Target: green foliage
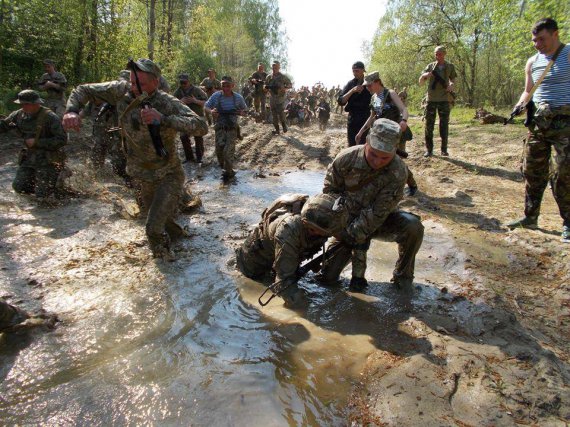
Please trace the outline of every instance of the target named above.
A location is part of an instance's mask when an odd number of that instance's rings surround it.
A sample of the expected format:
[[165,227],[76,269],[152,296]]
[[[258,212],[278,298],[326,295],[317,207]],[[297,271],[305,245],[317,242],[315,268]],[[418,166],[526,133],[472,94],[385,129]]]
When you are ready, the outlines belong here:
[[[24,88],[37,88],[36,83],[43,72],[42,60],[49,57],[55,61],[57,70],[65,74],[71,87],[80,83],[115,79],[121,69],[125,68],[128,58],[151,57],[161,65],[166,78],[174,82],[180,72],[188,72],[196,83],[206,75],[207,68],[215,67],[219,74],[229,74],[239,79],[254,71],[258,61],[267,61],[285,54],[284,35],[278,30],[281,23],[277,0],[165,0],[152,2],[148,0],[0,0],[0,90],[18,91]],[[154,2],[154,15],[149,9]]]
[[535,21],[543,17],[552,17],[559,23],[561,40],[570,33],[570,25],[567,18],[570,12],[570,3],[551,0],[483,0],[475,2],[468,0],[390,0],[385,14],[381,20],[372,47],[370,69],[378,69],[387,87],[408,87],[410,104],[419,105],[426,89],[417,85],[419,76],[427,64],[434,61],[433,48],[441,43],[447,46],[447,59],[455,65],[459,76],[458,81],[459,102],[474,106],[487,105],[502,106],[511,105],[517,100],[524,86],[524,66],[528,58],[535,53],[531,42],[530,29]]

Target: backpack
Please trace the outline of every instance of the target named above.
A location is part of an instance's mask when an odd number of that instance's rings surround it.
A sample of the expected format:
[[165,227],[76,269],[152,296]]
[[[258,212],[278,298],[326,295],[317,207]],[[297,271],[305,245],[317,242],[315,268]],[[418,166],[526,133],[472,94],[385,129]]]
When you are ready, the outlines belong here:
[[295,193],[287,193],[274,200],[261,214],[262,219],[261,223],[266,226],[282,215],[290,213],[291,214],[296,215],[300,214],[303,207],[309,196],[305,194]]

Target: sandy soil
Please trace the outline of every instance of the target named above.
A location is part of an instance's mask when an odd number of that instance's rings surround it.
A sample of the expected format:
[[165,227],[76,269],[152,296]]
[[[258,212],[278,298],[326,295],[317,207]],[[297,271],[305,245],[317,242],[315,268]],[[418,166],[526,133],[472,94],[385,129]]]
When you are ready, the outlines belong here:
[[[404,339],[405,345],[380,348],[370,354],[360,381],[353,385],[349,406],[349,422],[353,425],[568,425],[570,421],[569,365],[570,349],[570,246],[560,242],[561,221],[551,194],[546,192],[538,230],[508,230],[502,225],[522,213],[524,188],[518,168],[524,130],[522,126],[455,124],[452,116],[449,157],[422,158],[422,123],[417,119],[410,120],[416,137],[408,147],[408,163],[420,185],[417,196],[403,200],[402,207],[422,216],[434,236],[443,231],[451,244],[432,242],[434,258],[425,244],[426,263],[433,262],[446,271],[445,277],[427,278],[415,291],[432,297],[419,308],[410,308],[393,332]],[[0,204],[3,236],[0,245],[4,283],[4,298],[39,313],[50,282],[79,277],[94,256],[100,266],[110,266],[128,276],[134,270],[142,278],[152,273],[147,266],[149,256],[141,223],[130,218],[137,214],[132,195],[110,174],[95,175],[84,165],[87,136],[75,137],[68,153],[73,174],[69,184],[79,193],[54,211],[36,206],[33,199],[12,194],[10,187],[18,145],[14,136],[1,136],[0,171]],[[286,135],[272,136],[272,126],[245,122],[243,128],[244,139],[237,145],[238,168],[256,171],[260,177],[293,169],[322,170],[346,144],[344,117],[334,113],[327,132],[320,132],[315,124],[307,128],[292,127]],[[60,246],[57,240],[75,233],[82,234],[81,249]],[[216,167],[212,150],[212,137],[208,135],[205,171]],[[207,225],[218,213],[202,213],[196,221]],[[99,244],[107,238],[114,244]],[[37,237],[31,245],[29,235]],[[186,256],[182,247],[178,257]]]

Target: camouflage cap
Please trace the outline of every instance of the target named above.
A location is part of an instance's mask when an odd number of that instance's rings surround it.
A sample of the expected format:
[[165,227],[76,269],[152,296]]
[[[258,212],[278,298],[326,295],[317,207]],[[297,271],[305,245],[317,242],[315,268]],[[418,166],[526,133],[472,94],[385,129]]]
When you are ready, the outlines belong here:
[[53,60],[49,59],[44,59],[43,62],[43,64],[48,65],[55,66],[55,62]]
[[220,81],[222,83],[226,82],[227,83],[231,83],[233,84],[234,82],[231,76],[223,76]]
[[377,150],[388,153],[393,153],[396,151],[401,135],[401,129],[398,123],[388,119],[380,118],[375,121],[370,129],[368,140],[371,147]]
[[119,80],[123,80],[130,81],[130,70],[121,70],[119,73]]
[[144,72],[150,73],[151,74],[158,78],[161,76],[161,71],[159,67],[152,60],[145,58],[141,58],[136,61],[134,61],[135,64],[138,69]]
[[189,81],[189,75],[185,73],[183,73],[178,76],[179,81]]
[[27,89],[29,90],[24,90],[18,93],[18,99],[14,101],[14,103],[19,104],[42,104],[45,102],[41,98],[38,92],[31,90]]
[[379,72],[377,71],[375,71],[368,74],[364,77],[365,84],[371,84],[375,81],[377,80],[381,80],[380,77]]
[[330,236],[338,233],[346,227],[348,220],[348,211],[343,198],[332,194],[318,194],[308,199],[303,206],[301,213],[303,223],[315,228],[324,234]]

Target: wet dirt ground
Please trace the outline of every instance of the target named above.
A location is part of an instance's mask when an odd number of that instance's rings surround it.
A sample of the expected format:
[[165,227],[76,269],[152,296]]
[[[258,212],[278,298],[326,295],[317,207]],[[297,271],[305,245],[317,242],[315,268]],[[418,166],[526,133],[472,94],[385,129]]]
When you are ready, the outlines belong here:
[[55,330],[36,330],[25,336],[5,336],[0,346],[0,418],[2,424],[93,425],[128,424],[218,426],[344,425],[439,426],[566,425],[570,424],[569,384],[570,268],[569,246],[559,241],[561,222],[551,195],[546,193],[538,230],[508,230],[501,224],[521,215],[524,189],[517,167],[524,130],[521,126],[459,124],[451,122],[450,157],[422,158],[421,121],[411,120],[416,139],[408,146],[409,164],[419,184],[419,194],[402,202],[402,208],[421,215],[427,233],[416,264],[416,287],[412,295],[402,295],[388,283],[397,254],[394,243],[373,242],[369,255],[368,288],[362,293],[349,293],[347,283],[336,289],[318,287],[311,275],[300,282],[312,301],[306,309],[292,312],[277,299],[263,309],[256,301],[264,286],[234,272],[231,256],[267,204],[283,192],[319,193],[326,166],[345,145],[344,117],[334,114],[328,131],[292,126],[287,135],[271,136],[271,125],[244,123],[244,138],[235,150],[240,170],[235,184],[223,185],[214,160],[211,135],[206,138],[207,154],[202,169],[191,163],[184,164],[193,193],[201,198],[204,207],[179,219],[190,229],[191,237],[175,243],[176,263],[152,260],[144,235],[144,220],[131,217],[137,211],[133,196],[108,170],[96,175],[87,164],[88,134],[72,135],[68,153],[73,174],[68,183],[78,193],[55,208],[40,208],[32,198],[15,195],[10,188],[19,144],[16,135],[2,135],[0,159],[0,296],[30,311],[55,313],[60,320]]

